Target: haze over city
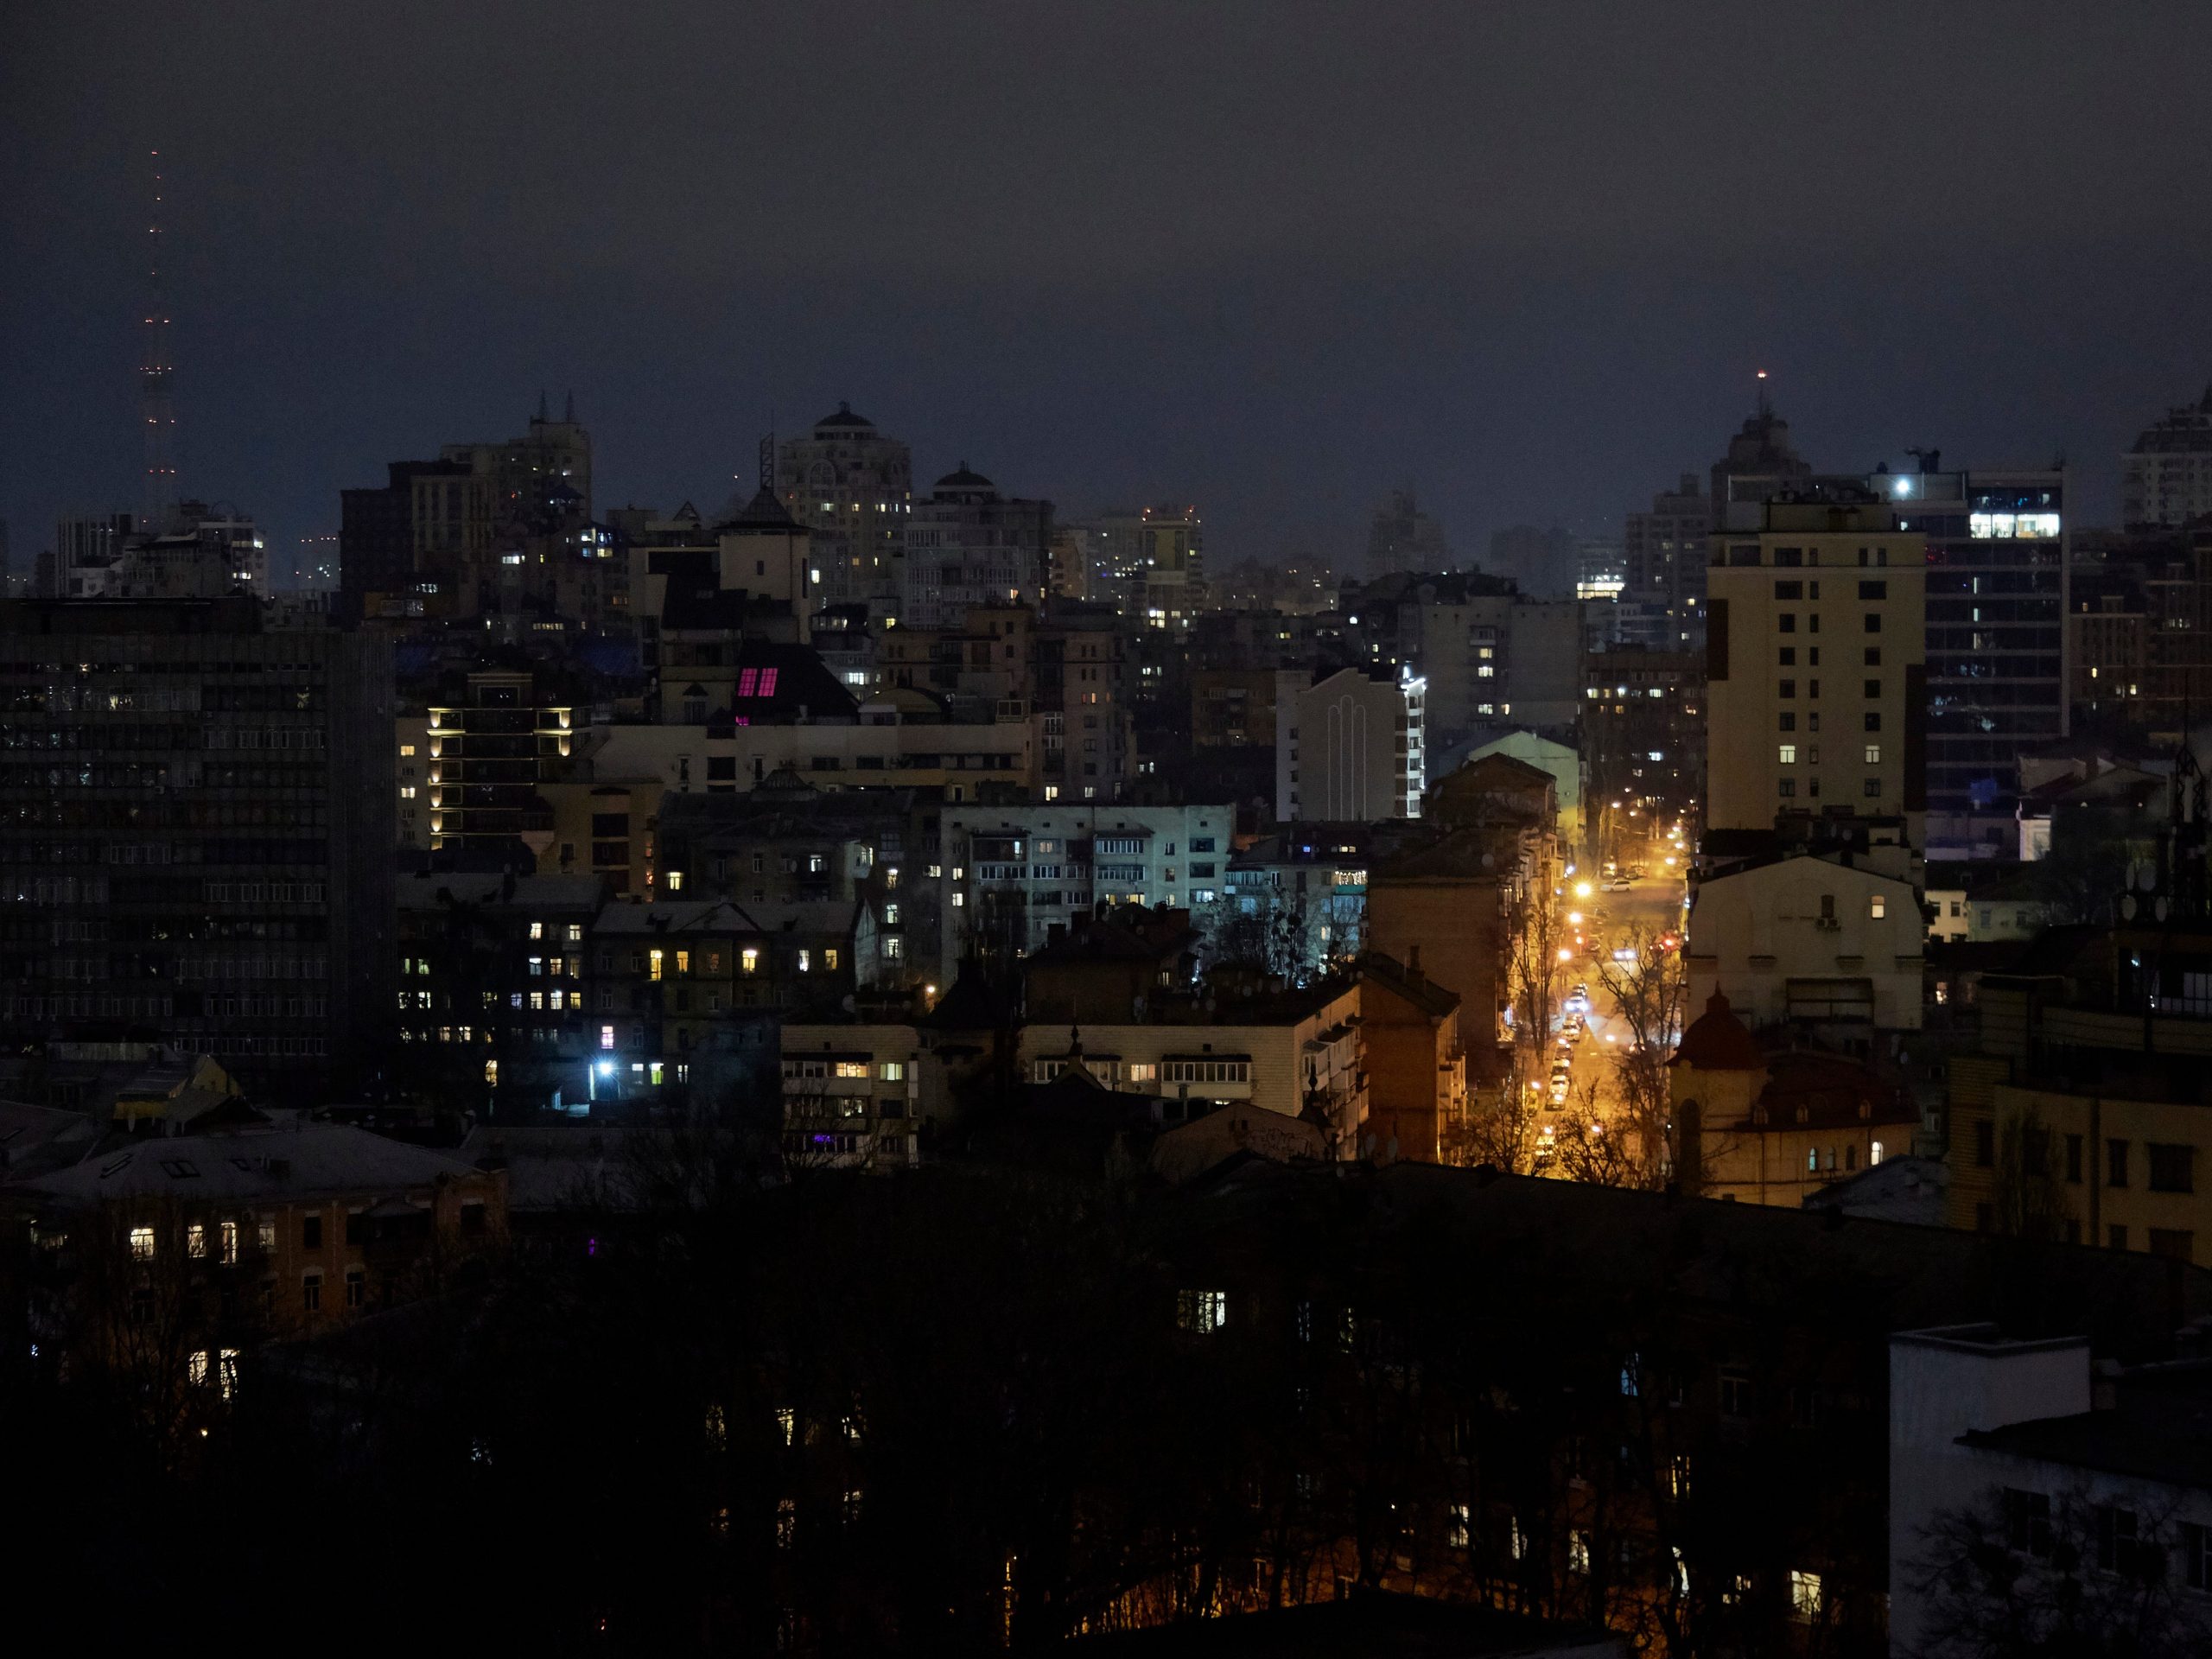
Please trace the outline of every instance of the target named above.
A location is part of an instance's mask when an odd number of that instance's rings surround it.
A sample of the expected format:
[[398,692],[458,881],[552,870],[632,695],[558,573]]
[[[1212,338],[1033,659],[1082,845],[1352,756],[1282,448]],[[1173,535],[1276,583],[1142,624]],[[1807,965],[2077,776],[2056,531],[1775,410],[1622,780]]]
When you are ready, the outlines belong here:
[[853,17],[824,10],[374,5],[335,15],[250,0],[207,10],[129,3],[16,9],[0,27],[5,409],[0,420],[0,510],[24,546],[58,513],[129,493],[146,150],[166,155],[181,469],[189,492],[251,504],[276,541],[336,531],[331,491],[440,429],[490,429],[546,389],[575,391],[599,439],[607,500],[702,499],[741,472],[771,418],[789,430],[846,397],[943,471],[964,457],[1010,486],[1081,512],[1154,498],[1202,500],[1217,549],[1231,557],[1344,554],[1383,488],[1410,479],[1467,560],[1518,523],[1601,534],[1743,416],[1760,367],[1816,466],[1866,470],[1917,444],[2008,466],[2074,461],[2093,516],[2109,516],[2108,468],[2149,406],[2195,395],[2212,370],[2212,188],[2195,75],[2212,39],[2202,7],[1628,6],[966,6]]
[[2202,1659],[2212,1630],[2212,6],[1001,2],[887,7],[86,2],[0,11],[0,1453],[16,1520],[0,1653],[290,1649],[944,1659]]

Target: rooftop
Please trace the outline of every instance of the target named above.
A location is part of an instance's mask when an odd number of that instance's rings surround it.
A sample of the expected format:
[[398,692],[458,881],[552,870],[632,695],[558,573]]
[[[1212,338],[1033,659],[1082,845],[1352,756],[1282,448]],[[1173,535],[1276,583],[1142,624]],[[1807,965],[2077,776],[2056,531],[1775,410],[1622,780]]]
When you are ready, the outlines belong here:
[[1686,1028],[1672,1062],[1707,1071],[1755,1071],[1765,1068],[1767,1058],[1745,1026],[1734,1015],[1726,995],[1717,990],[1709,997],[1705,1011]]
[[1362,974],[1420,1010],[1440,1019],[1461,1005],[1460,995],[1427,979],[1424,974],[1382,952],[1371,950],[1360,962]]
[[2148,1379],[2123,1378],[2110,1408],[2061,1417],[2029,1421],[1992,1430],[1968,1431],[1960,1443],[2070,1468],[2144,1479],[2202,1491],[2212,1491],[2212,1377],[2200,1370],[2177,1368],[2164,1374],[2164,1386],[2146,1385]]
[[73,1205],[143,1199],[277,1203],[318,1195],[429,1187],[442,1179],[472,1177],[478,1173],[467,1162],[350,1127],[296,1120],[288,1126],[257,1125],[213,1134],[149,1137],[110,1155],[10,1184],[12,1188]]
[[1537,1659],[1538,1655],[1611,1659],[1628,1652],[1624,1638],[1601,1631],[1421,1595],[1361,1592],[1346,1599],[1262,1611],[1184,1621],[1148,1630],[1094,1637],[1073,1643],[1077,1654],[1176,1659],[1179,1656],[1248,1656],[1275,1659]]

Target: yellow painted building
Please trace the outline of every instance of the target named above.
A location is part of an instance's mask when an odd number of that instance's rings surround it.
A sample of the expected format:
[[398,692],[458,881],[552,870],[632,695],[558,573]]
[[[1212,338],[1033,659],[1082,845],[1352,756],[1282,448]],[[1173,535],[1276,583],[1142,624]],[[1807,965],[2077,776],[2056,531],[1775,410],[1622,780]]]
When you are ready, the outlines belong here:
[[1919,847],[1924,804],[1924,537],[1898,530],[1891,510],[1869,498],[1864,501],[1777,499],[1766,506],[1759,530],[1715,532],[1708,567],[1708,829],[1767,830],[1786,818],[1907,817],[1910,843]]

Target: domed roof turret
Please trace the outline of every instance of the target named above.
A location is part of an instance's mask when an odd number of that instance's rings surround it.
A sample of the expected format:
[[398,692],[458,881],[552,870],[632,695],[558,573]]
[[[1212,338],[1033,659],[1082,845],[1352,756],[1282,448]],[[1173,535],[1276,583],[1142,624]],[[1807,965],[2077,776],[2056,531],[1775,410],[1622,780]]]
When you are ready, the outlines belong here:
[[1676,1062],[1710,1071],[1758,1071],[1765,1069],[1766,1060],[1747,1028],[1732,1013],[1726,997],[1717,989],[1708,1000],[1706,1012],[1687,1027],[1675,1057]]

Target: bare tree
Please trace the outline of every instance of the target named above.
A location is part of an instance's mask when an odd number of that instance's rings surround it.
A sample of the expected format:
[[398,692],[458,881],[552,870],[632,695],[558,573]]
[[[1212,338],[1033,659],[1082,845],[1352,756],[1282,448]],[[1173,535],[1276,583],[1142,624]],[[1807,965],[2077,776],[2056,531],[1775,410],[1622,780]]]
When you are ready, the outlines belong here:
[[1513,1065],[1523,1080],[1544,1075],[1559,994],[1560,967],[1556,895],[1541,882],[1523,880],[1509,903],[1503,939],[1509,1003],[1514,1013]]
[[1471,1090],[1462,1138],[1463,1162],[1471,1165],[1490,1165],[1507,1173],[1525,1174],[1532,1170],[1538,1142],[1540,1112],[1517,1061],[1523,1052],[1517,1044],[1513,1052],[1516,1060],[1489,1099],[1475,1099]]
[[1641,1172],[1639,1179],[1624,1184],[1652,1186],[1663,1185],[1675,1166],[1667,1064],[1683,1025],[1686,973],[1677,936],[1637,924],[1630,928],[1624,944],[1598,967],[1599,983],[1626,1030],[1627,1040],[1613,1057],[1613,1081],[1619,1108],[1611,1133],[1631,1140]]
[[1622,1131],[1625,1126],[1618,1122],[1610,1128],[1604,1120],[1599,1085],[1593,1080],[1570,1090],[1560,1126],[1555,1133],[1555,1149],[1560,1172],[1570,1179],[1616,1187],[1646,1187],[1656,1185],[1654,1166],[1641,1136]]
[[1924,1602],[1915,1659],[1982,1659],[1982,1656],[2065,1656],[2067,1659],[2169,1659],[2204,1653],[2212,1641],[2212,1616],[2177,1592],[2179,1528],[2168,1506],[2154,1511],[2098,1502],[2088,1491],[2054,1494],[1995,1490],[1973,1509],[1940,1512],[1923,1532],[1923,1552],[1906,1570],[1907,1580]]

